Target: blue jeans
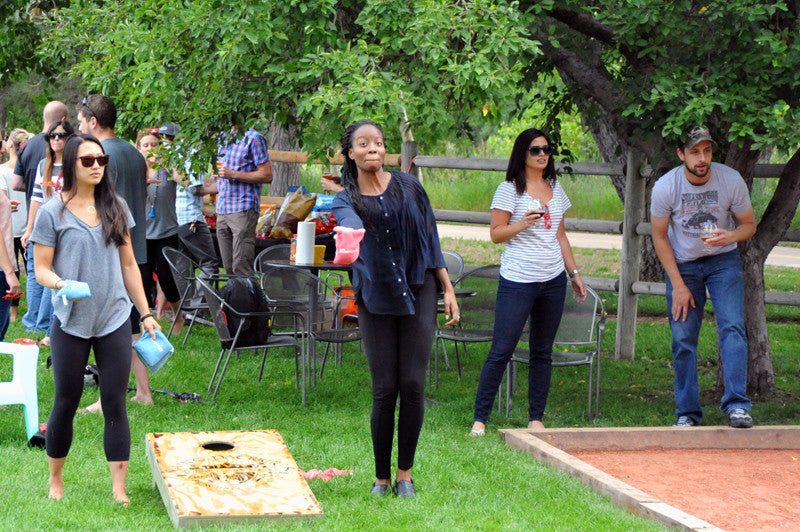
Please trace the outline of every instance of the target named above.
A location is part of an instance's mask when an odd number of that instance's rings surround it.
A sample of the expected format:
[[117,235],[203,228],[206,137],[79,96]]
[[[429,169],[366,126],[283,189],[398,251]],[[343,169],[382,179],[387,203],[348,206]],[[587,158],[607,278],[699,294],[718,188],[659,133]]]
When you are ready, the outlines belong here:
[[721,401],[721,410],[727,414],[733,408],[743,408],[749,411],[752,405],[746,394],[748,349],[743,317],[743,302],[744,296],[742,267],[738,251],[734,250],[726,253],[704,257],[689,262],[678,264],[679,272],[694,298],[695,308],[689,308],[686,321],[676,321],[672,319],[672,285],[668,277],[666,296],[669,317],[673,338],[672,347],[675,376],[674,387],[677,415],[685,415],[700,423],[704,414],[700,404],[697,365],[697,349],[699,333],[702,322],[707,288],[712,301],[720,344],[724,383],[724,394]]
[[508,363],[521,337],[526,322],[530,317],[530,357],[528,397],[529,407],[529,420],[542,420],[549,391],[552,366],[552,348],[562,314],[567,280],[567,275],[563,273],[546,282],[522,283],[513,282],[500,277],[498,287],[492,345],[482,371],[476,395],[474,421],[486,423]]
[[51,290],[40,285],[36,280],[34,268],[33,253],[33,242],[28,247],[26,294],[28,309],[22,319],[22,325],[29,331],[44,331],[49,335],[53,311],[51,296]]

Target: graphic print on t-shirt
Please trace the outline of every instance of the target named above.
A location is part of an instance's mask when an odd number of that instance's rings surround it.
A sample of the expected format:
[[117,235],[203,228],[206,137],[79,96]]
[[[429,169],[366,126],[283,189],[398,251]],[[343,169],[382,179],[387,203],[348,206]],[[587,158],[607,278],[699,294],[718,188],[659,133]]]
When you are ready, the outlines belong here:
[[680,214],[682,233],[687,237],[696,238],[700,238],[700,230],[703,223],[712,222],[719,224],[718,214],[720,213],[718,191],[713,190],[697,193],[685,193],[681,195],[681,210]]

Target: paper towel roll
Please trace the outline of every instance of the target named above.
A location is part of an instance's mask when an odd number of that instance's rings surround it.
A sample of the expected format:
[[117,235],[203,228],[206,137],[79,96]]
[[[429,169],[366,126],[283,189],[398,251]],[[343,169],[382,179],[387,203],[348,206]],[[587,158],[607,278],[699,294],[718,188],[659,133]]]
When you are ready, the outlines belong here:
[[313,263],[314,257],[315,233],[315,222],[298,222],[297,235],[296,263],[309,264]]

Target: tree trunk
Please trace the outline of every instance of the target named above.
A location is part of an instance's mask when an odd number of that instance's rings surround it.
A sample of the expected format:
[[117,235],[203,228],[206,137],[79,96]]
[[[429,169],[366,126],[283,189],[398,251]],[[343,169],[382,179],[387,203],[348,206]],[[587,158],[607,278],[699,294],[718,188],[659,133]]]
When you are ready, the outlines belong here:
[[[614,128],[602,117],[582,118],[583,125],[589,129],[605,162],[623,165],[627,162],[627,153],[630,148],[625,144],[624,140],[619,138]],[[664,280],[664,272],[649,236],[645,236],[642,240],[641,258],[639,280],[655,282]],[[625,201],[625,176],[609,176],[611,182],[624,205]],[[648,177],[646,198],[645,215],[646,220],[649,220],[650,191],[656,179]]]
[[[745,304],[744,321],[747,334],[748,348],[747,392],[751,397],[757,396],[763,399],[773,394],[775,390],[774,372],[771,355],[764,298],[764,286],[763,267],[764,261],[754,256],[746,250],[747,246],[743,246],[745,252],[740,251],[743,261]],[[718,387],[722,384],[718,381]]]
[[[268,188],[268,195],[272,196],[283,197],[287,194],[289,186],[296,186],[300,184],[300,165],[293,163],[285,163],[273,162],[271,165],[273,175],[273,179]],[[299,151],[299,146],[296,127],[292,126],[285,127],[279,124],[273,119],[270,126],[269,139],[269,149],[289,151]]]

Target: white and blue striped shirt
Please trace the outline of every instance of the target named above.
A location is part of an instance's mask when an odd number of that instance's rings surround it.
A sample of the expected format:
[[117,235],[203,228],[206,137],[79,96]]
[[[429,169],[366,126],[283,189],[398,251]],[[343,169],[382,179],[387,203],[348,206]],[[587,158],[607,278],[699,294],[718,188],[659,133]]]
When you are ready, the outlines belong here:
[[[542,282],[550,280],[564,272],[565,267],[560,246],[557,239],[557,230],[567,210],[572,206],[560,183],[556,182],[551,200],[547,203],[552,228],[547,229],[543,220],[532,227],[526,228],[506,242],[506,246],[501,258],[500,274],[507,280],[520,283]],[[526,192],[521,195],[517,194],[514,183],[504,181],[498,187],[493,198],[490,208],[512,213],[508,224],[519,222],[529,209],[528,203],[531,198]]]

